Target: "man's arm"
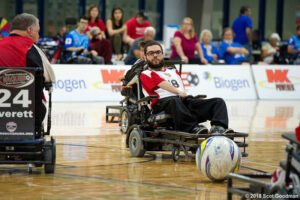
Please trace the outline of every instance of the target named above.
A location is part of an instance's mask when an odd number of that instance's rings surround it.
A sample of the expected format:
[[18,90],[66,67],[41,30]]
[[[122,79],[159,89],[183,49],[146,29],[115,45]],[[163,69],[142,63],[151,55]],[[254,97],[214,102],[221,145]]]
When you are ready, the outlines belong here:
[[246,33],[249,43],[252,44],[252,32],[251,28],[246,27],[248,28],[246,28]]
[[187,94],[185,92],[181,91],[176,88],[170,83],[167,81],[162,81],[162,82],[158,84],[158,88],[159,87],[170,92],[180,96],[183,97],[187,96]]

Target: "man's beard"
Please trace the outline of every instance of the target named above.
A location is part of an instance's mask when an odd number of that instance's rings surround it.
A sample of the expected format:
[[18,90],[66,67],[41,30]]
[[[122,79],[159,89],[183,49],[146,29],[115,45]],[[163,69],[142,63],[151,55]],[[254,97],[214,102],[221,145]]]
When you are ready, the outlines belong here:
[[160,62],[156,64],[152,62],[148,61],[147,62],[149,67],[153,69],[159,69],[163,67],[165,63],[164,64],[164,60],[161,60]]

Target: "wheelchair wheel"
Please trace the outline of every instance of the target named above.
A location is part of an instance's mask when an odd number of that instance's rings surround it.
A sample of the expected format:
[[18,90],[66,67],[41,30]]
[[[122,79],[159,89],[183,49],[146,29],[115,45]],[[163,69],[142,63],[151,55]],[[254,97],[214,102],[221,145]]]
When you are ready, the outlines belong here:
[[45,164],[44,167],[44,171],[46,174],[50,174],[54,173],[55,169],[56,157],[56,143],[54,139],[50,139],[52,140],[50,141],[45,142],[45,148],[44,155],[45,161],[50,162],[52,163],[48,164]]
[[129,148],[132,156],[137,157],[143,157],[145,153],[143,142],[142,140],[143,134],[142,130],[135,128],[130,132],[129,141]]
[[180,154],[180,148],[176,146],[173,146],[172,151],[172,157],[175,162],[177,162],[179,160]]
[[129,112],[127,108],[126,108],[124,109],[123,109],[121,113],[120,128],[121,132],[125,134],[125,132],[126,134],[129,128],[132,124],[132,116],[130,112]]

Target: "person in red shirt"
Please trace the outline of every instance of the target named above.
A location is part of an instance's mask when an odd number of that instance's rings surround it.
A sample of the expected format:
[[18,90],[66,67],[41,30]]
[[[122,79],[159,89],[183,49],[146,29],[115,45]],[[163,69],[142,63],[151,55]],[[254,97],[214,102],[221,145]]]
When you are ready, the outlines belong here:
[[[97,5],[91,5],[88,10],[87,16],[88,20],[88,26],[85,31],[89,38],[90,39],[92,39],[92,37],[90,33],[90,30],[91,28],[96,26],[97,27],[104,33],[106,32],[106,28],[104,23],[102,19],[100,19],[100,11]],[[104,36],[106,35],[104,34],[103,34]]]
[[140,76],[143,92],[145,96],[154,95],[158,97],[151,99],[152,113],[158,113],[163,111],[167,114],[169,114],[173,117],[174,125],[174,129],[177,131],[191,132],[197,134],[203,131],[203,127],[198,124],[207,121],[205,120],[210,120],[211,124],[210,134],[225,134],[225,132],[228,127],[228,117],[226,105],[223,99],[219,98],[203,99],[198,99],[187,95],[184,88],[184,84],[178,71],[174,68],[166,67],[163,58],[163,49],[160,43],[154,41],[150,41],[145,44],[144,53],[148,65],[148,69],[142,72]]
[[39,131],[42,126],[42,123],[46,113],[46,108],[44,104],[44,99],[43,90],[47,83],[51,83],[55,82],[55,77],[54,72],[46,56],[40,48],[36,45],[39,39],[39,29],[40,31],[39,20],[33,15],[25,13],[16,16],[12,21],[12,26],[11,31],[9,36],[4,38],[0,42],[0,67],[23,67],[38,68],[43,70],[43,79],[35,79],[35,110],[36,108],[35,119],[36,131]]
[[92,38],[89,45],[90,50],[93,50],[97,52],[97,56],[103,57],[105,64],[112,64],[111,60],[112,56],[112,46],[110,40],[104,38],[104,35],[98,27],[92,27],[90,31]]
[[123,41],[128,44],[130,45],[137,39],[143,37],[145,28],[151,26],[150,22],[146,20],[146,17],[143,12],[138,12],[137,15],[126,22],[126,28],[123,37]]
[[[204,58],[202,50],[198,39],[196,35],[192,19],[188,17],[187,17],[183,19],[180,30],[175,32],[172,46],[171,47],[172,50],[170,58],[171,59],[175,60],[176,59],[181,59],[184,63],[195,64],[206,64],[208,63],[206,59]],[[195,51],[197,51],[200,57],[200,59],[195,57]]]

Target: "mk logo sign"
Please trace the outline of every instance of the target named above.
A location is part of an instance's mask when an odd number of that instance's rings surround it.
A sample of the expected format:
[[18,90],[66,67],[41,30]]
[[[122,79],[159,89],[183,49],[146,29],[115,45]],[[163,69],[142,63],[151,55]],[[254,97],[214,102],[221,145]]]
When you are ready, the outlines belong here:
[[121,78],[124,74],[125,70],[101,70],[101,73],[104,85],[105,84],[110,84],[119,83],[121,82]]
[[267,78],[269,83],[275,83],[276,89],[276,90],[283,91],[295,91],[293,83],[291,82],[287,76],[289,71],[290,70],[268,70],[270,69],[266,70]]
[[291,82],[288,78],[287,76],[288,72],[288,70],[266,70],[268,81],[270,83],[274,83],[272,82],[279,83],[291,83]]

